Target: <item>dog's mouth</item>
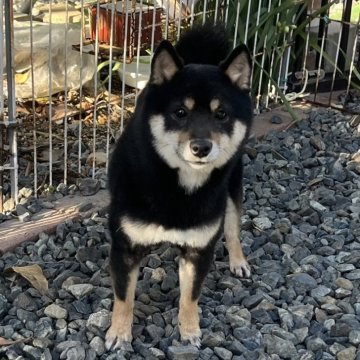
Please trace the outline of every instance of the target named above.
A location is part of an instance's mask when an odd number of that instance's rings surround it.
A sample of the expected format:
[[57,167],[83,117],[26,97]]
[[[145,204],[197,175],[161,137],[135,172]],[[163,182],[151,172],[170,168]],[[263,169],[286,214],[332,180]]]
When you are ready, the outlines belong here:
[[188,165],[195,169],[199,169],[204,167],[210,163],[207,161],[187,161]]

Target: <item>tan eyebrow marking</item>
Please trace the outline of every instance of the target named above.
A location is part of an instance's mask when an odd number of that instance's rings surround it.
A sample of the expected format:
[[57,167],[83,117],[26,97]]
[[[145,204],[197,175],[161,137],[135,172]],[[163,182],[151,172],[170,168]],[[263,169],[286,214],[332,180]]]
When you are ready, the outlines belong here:
[[220,100],[215,98],[216,99],[212,99],[210,103],[210,108],[212,112],[214,112],[219,108],[220,104]]
[[184,99],[184,104],[187,109],[191,111],[191,109],[192,111],[195,105],[195,100],[192,98],[188,97]]

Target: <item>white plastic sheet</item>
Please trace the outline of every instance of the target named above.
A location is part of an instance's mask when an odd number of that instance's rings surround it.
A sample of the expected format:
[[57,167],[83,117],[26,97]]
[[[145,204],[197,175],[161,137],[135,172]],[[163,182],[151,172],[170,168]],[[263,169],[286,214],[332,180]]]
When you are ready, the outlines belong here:
[[[66,24],[51,24],[51,48],[49,42],[50,24],[33,21],[32,27],[33,33],[33,60],[34,82],[34,89],[32,89],[30,29],[30,22],[26,21],[14,21],[14,59],[15,81],[15,93],[17,98],[33,98],[44,97],[49,95],[49,78],[51,73],[51,82],[52,94],[65,90],[65,70],[67,75],[67,89],[80,88],[80,70],[82,73],[82,80],[83,84],[92,79],[96,70],[94,56],[87,54],[83,54],[81,67],[80,53],[72,49],[72,45],[80,44],[80,35],[81,29],[79,24],[68,24],[68,28],[67,37],[65,36]],[[5,73],[5,57],[3,63]],[[67,55],[65,60],[66,50],[67,48]]]

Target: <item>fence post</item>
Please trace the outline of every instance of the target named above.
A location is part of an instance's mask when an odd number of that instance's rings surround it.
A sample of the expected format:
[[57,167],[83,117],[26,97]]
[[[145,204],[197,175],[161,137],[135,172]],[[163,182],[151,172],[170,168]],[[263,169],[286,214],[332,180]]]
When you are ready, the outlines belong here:
[[11,160],[10,172],[11,190],[11,196],[17,204],[18,198],[18,160],[17,137],[17,131],[16,127],[17,123],[16,118],[15,86],[14,57],[13,55],[14,43],[13,14],[13,0],[4,1],[4,15],[6,50],[5,48],[6,56],[7,89],[8,93],[7,99],[8,105],[8,117],[5,123],[8,129],[8,137]]

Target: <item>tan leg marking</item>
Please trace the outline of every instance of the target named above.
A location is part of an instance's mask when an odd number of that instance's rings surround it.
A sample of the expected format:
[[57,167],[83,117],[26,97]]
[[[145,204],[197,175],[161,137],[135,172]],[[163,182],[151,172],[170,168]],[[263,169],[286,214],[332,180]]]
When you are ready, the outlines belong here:
[[250,267],[243,253],[242,247],[240,241],[240,215],[238,210],[233,201],[228,197],[225,218],[224,230],[227,248],[229,253],[229,263],[231,272],[238,276],[242,277],[244,276],[249,277],[251,272]]
[[179,327],[182,340],[188,340],[192,344],[199,347],[200,343],[201,331],[199,325],[198,303],[198,299],[194,300],[192,298],[192,292],[195,275],[194,265],[190,262],[181,259],[179,269],[180,290],[179,319]]
[[114,298],[114,303],[112,317],[112,322],[111,326],[107,332],[106,337],[106,347],[108,350],[113,349],[120,348],[123,342],[130,341],[132,340],[132,330],[133,316],[134,300],[135,292],[139,269],[138,267],[129,274],[129,281],[127,289],[125,301],[120,300],[115,293]]

